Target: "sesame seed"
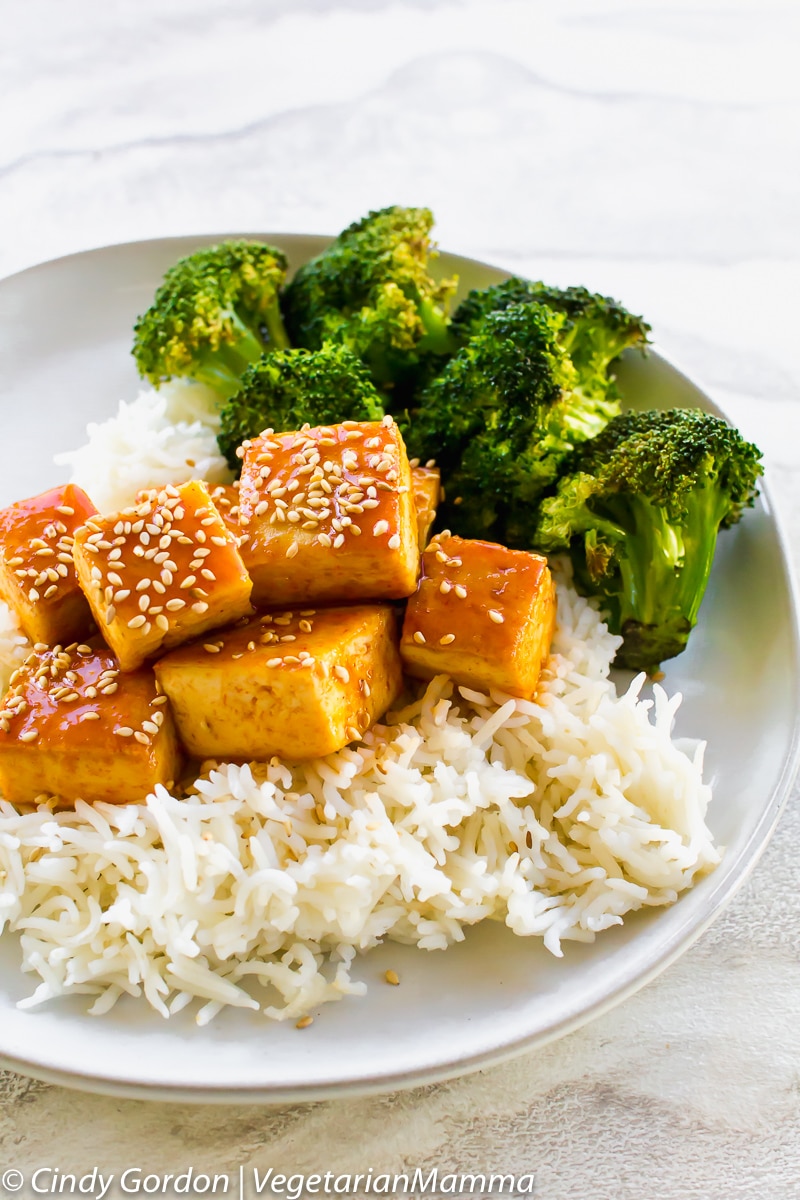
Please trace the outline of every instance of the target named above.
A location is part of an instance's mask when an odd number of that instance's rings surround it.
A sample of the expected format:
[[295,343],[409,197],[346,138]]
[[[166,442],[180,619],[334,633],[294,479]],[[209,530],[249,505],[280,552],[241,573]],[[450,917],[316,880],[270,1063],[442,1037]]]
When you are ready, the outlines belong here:
[[400,982],[399,975],[392,969],[386,971],[384,977],[387,983],[393,986],[398,986]]
[[332,548],[332,540],[328,534],[323,532],[318,534],[317,538],[317,542],[327,548]]
[[105,623],[108,625],[112,624],[116,618],[116,609],[113,604],[107,607],[105,613]]
[[354,726],[350,726],[346,728],[346,735],[350,741],[360,740],[362,736],[361,731]]
[[156,617],[155,622],[157,628],[164,632],[168,632],[170,628],[170,624],[168,618],[163,613],[159,613]]
[[148,746],[151,744],[150,739],[147,734],[139,730],[133,732],[133,738],[141,744]]
[[179,598],[174,598],[168,601],[167,601],[165,606],[168,611],[173,612],[178,611],[186,606],[186,601]]
[[19,740],[26,743],[35,741],[39,735],[39,731],[34,729],[26,732],[19,735]]
[[413,640],[418,644],[426,644],[426,639],[424,635],[421,631],[415,631],[413,635]]
[[298,544],[294,542],[289,545],[286,551],[285,556],[287,558],[292,558],[296,556],[299,550]]
[[193,586],[196,582],[196,577],[194,574],[190,574],[180,583],[179,587],[182,589],[187,589]]
[[57,506],[56,511],[64,515],[71,516],[75,515],[75,509],[67,505]]
[[153,736],[157,735],[159,731],[158,725],[148,719],[142,722],[142,729]]
[[118,685],[115,681],[107,684],[100,689],[102,694],[106,695],[110,695],[115,693],[118,689]]
[[501,624],[504,623],[504,618],[502,614],[497,610],[489,610],[488,613],[490,620],[497,624]]
[[309,1015],[303,1017],[296,1022],[295,1028],[300,1029],[304,1029],[309,1027],[313,1022],[313,1017]]
[[338,533],[336,537],[333,540],[333,548],[340,548],[344,544],[345,538],[344,533]]
[[452,584],[447,580],[442,580],[439,586],[439,591],[443,594],[448,594],[452,589]]
[[466,598],[467,594],[467,589],[463,585],[457,584],[454,589],[456,596],[461,599]]
[[217,644],[209,643],[205,643],[203,647],[205,651],[212,654],[216,654],[220,652],[221,646]]
[[140,628],[146,623],[146,619],[145,615],[141,613],[130,619],[127,623],[128,627],[134,629]]
[[269,668],[275,668],[281,665],[284,660],[280,657],[275,657],[267,660],[266,665]]
[[389,528],[389,523],[385,520],[380,520],[373,526],[373,536],[380,536],[388,532]]
[[395,550],[400,548],[401,542],[400,534],[396,533],[388,540],[388,545],[389,549]]
[[100,720],[100,714],[95,711],[89,711],[80,715],[79,719],[78,717],[79,722],[83,722],[93,720]]
[[192,611],[201,614],[207,611],[209,607],[208,603],[204,601],[198,601],[191,605]]
[[450,633],[443,635],[440,639],[440,645],[446,645],[451,644],[455,639],[455,634]]
[[349,671],[343,665],[336,665],[333,669],[337,677],[344,683],[349,683],[350,679]]

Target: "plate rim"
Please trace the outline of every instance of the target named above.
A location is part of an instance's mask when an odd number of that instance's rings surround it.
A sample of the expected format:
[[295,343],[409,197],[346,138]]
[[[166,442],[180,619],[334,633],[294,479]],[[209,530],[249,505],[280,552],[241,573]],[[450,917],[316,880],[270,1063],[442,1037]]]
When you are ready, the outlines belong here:
[[[124,1098],[198,1104],[251,1103],[282,1104],[321,1101],[343,1096],[361,1097],[437,1083],[500,1064],[548,1044],[601,1017],[655,979],[696,942],[725,909],[751,875],[767,847],[785,807],[800,766],[800,711],[796,713],[778,778],[747,841],[738,849],[737,869],[720,878],[705,897],[703,913],[684,918],[645,969],[636,969],[583,1010],[553,1024],[548,1029],[517,1037],[504,1045],[426,1067],[415,1067],[388,1075],[374,1074],[359,1079],[302,1085],[202,1086],[125,1081],[114,1077],[52,1068],[23,1056],[0,1051],[0,1066],[48,1083],[92,1093]],[[199,244],[242,237],[277,242],[284,238],[318,242],[320,249],[336,235],[288,231],[255,232],[251,230],[180,234],[113,242],[46,259],[0,277],[0,290],[25,276],[111,251],[179,242]],[[762,477],[759,487],[775,534],[787,587],[794,668],[800,673],[800,592],[781,507],[776,501],[770,480]],[[674,356],[652,342],[647,353],[660,360],[701,393],[711,410],[727,420],[727,414],[713,399],[703,380],[684,371]],[[440,257],[461,259],[471,266],[502,275],[514,273],[487,261],[439,248]]]

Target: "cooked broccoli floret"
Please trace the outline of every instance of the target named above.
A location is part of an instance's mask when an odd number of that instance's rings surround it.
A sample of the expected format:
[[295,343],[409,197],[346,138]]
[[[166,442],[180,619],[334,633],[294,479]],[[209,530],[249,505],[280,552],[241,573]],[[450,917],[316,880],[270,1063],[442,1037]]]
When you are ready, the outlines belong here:
[[629,347],[645,347],[650,327],[643,319],[630,313],[613,299],[592,293],[582,286],[560,289],[514,276],[487,289],[471,291],[455,312],[452,323],[452,333],[462,344],[478,331],[489,314],[518,303],[534,302],[541,303],[563,314],[565,318],[560,334],[560,342],[569,354],[578,373],[583,390],[612,398],[617,395],[613,379],[608,373],[609,364]]
[[490,536],[512,546],[530,547],[538,498],[555,480],[561,463],[576,444],[600,431],[617,410],[615,403],[582,392],[574,366],[560,339],[566,317],[542,305],[525,302],[487,315],[477,332],[422,392],[417,407],[403,427],[410,453],[423,459],[435,458],[442,470],[447,499],[443,512],[444,521],[464,536]]
[[380,420],[384,414],[382,403],[365,366],[347,347],[328,344],[318,351],[298,349],[279,351],[264,356],[244,371],[240,390],[222,407],[219,447],[233,469],[241,467],[235,451],[245,439],[254,437],[268,427],[278,432],[298,429],[305,423],[315,426],[348,420],[369,421]]
[[166,378],[191,377],[209,385],[225,399],[237,391],[243,371],[267,350],[289,346],[279,307],[278,292],[285,278],[287,262],[283,251],[268,245],[244,241],[233,241],[200,250],[178,261],[166,274],[149,310],[136,321],[133,352],[140,374],[156,386]]
[[542,501],[534,545],[545,551],[570,549],[577,587],[585,594],[599,596],[609,616],[609,627],[624,638],[616,663],[637,670],[655,671],[662,661],[681,653],[695,624],[711,568],[719,529],[734,524],[756,497],[756,480],[762,472],[759,450],[725,422],[704,412],[677,409],[666,412],[628,412],[616,418],[596,437],[572,452],[553,496]]
[[431,355],[448,355],[456,348],[449,334],[448,306],[456,280],[435,281],[428,270],[434,254],[429,237],[434,217],[428,209],[394,207],[371,213],[345,230],[323,253],[301,267],[283,294],[284,321],[294,344],[317,350],[328,340],[346,345],[367,364],[375,381],[383,389],[411,382],[422,360]]

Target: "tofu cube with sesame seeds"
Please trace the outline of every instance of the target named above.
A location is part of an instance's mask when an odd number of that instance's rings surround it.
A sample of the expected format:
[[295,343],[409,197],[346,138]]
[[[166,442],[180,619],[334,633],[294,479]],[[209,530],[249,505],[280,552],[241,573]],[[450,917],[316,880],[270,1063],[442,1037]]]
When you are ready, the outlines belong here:
[[441,480],[438,468],[416,466],[411,468],[412,492],[417,519],[419,547],[421,552],[427,544],[441,497]]
[[167,700],[159,688],[151,667],[122,675],[116,658],[104,647],[73,643],[65,648],[37,646],[14,675],[0,707],[0,793],[13,804],[30,804],[41,798],[56,797],[67,806],[79,798],[88,802],[133,803],[142,801],[157,783],[168,785],[179,777],[180,751]]
[[78,583],[73,562],[73,537],[76,529],[97,512],[87,494],[71,483],[16,503],[0,511],[0,596],[15,612],[25,633],[31,641],[52,645],[87,636],[93,627],[91,611]]
[[379,422],[349,422],[279,434],[269,432],[242,445],[243,466],[239,491],[239,522],[247,538],[247,562],[253,582],[253,601],[257,606],[274,607],[278,605],[406,598],[415,590],[419,568],[417,520],[411,486],[411,472],[402,436],[390,416]]
[[238,482],[233,484],[209,485],[211,498],[226,525],[237,540],[239,550],[244,564],[249,573],[250,556],[249,545],[249,535],[241,526],[239,520],[239,486]]
[[146,493],[141,502],[114,514],[94,517],[76,532],[73,551],[78,580],[88,600],[100,631],[118,658],[121,671],[135,670],[146,660],[200,634],[250,614],[251,581],[238,550],[237,541],[214,506],[205,482],[194,481]]
[[401,641],[401,653],[407,673],[426,679],[439,674],[449,674],[457,683],[484,690],[496,689],[517,697],[530,698],[535,693],[543,664],[547,661],[555,626],[556,610],[555,588],[545,557],[478,540],[465,540],[444,532],[433,539],[423,555],[421,584],[407,606]]
[[398,649],[397,617],[391,605],[377,605],[266,613],[204,640],[177,649],[155,663],[156,677],[170,701],[182,742],[190,753],[200,758],[267,759],[274,755],[297,760],[328,755],[359,739],[393,702],[402,688],[402,669]]

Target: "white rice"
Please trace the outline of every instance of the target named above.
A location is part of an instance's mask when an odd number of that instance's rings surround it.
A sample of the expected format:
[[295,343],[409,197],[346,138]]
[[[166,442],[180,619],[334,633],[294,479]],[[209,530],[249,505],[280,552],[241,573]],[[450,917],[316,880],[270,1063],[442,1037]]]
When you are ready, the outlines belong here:
[[4,602],[0,600],[0,695],[4,694],[8,687],[11,674],[24,660],[30,651],[30,644],[21,630],[17,616]]
[[216,394],[203,384],[177,380],[164,383],[158,391],[142,390],[133,402],[120,401],[117,415],[100,424],[92,423],[88,426],[88,442],[78,449],[58,455],[55,462],[72,467],[72,481],[84,489],[100,511],[113,511],[132,503],[138,490],[198,478],[214,483],[226,483],[233,479],[225,459],[220,455],[216,437],[219,424]]
[[559,588],[559,624],[545,684],[536,703],[458,690],[442,676],[356,746],[298,767],[273,762],[243,766],[209,764],[189,798],[177,799],[160,787],[140,805],[76,804],[75,811],[21,814],[0,801],[0,922],[20,934],[23,968],[42,980],[24,1007],[75,992],[97,996],[90,1012],[105,1013],[123,993],[142,996],[165,1017],[199,998],[198,1023],[208,1022],[225,1004],[260,1010],[269,1018],[298,1018],[325,1002],[367,990],[354,976],[354,956],[387,938],[434,950],[464,938],[464,928],[488,917],[505,922],[517,935],[538,937],[557,956],[566,940],[587,941],[634,909],[668,903],[720,860],[704,821],[711,790],[702,782],[702,745],[670,740],[678,699],[653,686],[654,701],[640,699],[641,675],[619,699],[607,672],[617,644],[591,605],[563,583]]
[[[678,701],[654,685],[652,701],[640,698],[643,676],[619,699],[607,675],[618,644],[593,608],[563,581],[559,584],[559,622],[548,671],[537,703],[457,689],[441,676],[352,748],[302,766],[207,764],[191,795],[180,799],[159,788],[138,805],[76,804],[74,811],[21,813],[0,800],[0,928],[19,933],[23,968],[41,981],[23,1007],[75,992],[96,996],[90,1012],[105,1013],[123,993],[142,996],[165,1017],[198,1000],[197,1020],[204,1024],[226,1005],[260,1009],[268,1018],[296,1018],[330,1000],[367,990],[354,976],[355,955],[388,938],[433,951],[463,938],[465,927],[487,918],[503,921],[520,936],[539,936],[556,956],[568,940],[587,941],[637,908],[667,904],[720,860],[704,820],[711,790],[702,782],[703,744],[672,741],[671,732]],[[221,483],[231,478],[215,444],[218,424],[214,394],[198,385],[176,383],[121,404],[116,418],[89,427],[88,445],[61,458],[102,511],[126,505],[140,488],[198,477]],[[4,690],[27,645],[11,612],[0,604],[0,682]]]

